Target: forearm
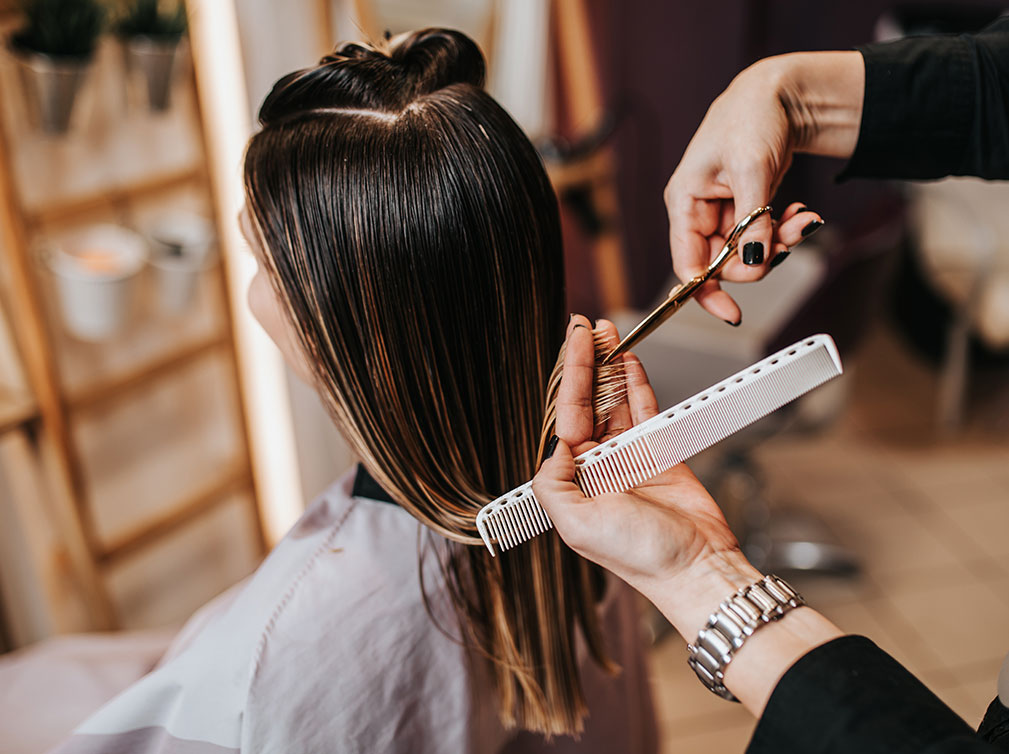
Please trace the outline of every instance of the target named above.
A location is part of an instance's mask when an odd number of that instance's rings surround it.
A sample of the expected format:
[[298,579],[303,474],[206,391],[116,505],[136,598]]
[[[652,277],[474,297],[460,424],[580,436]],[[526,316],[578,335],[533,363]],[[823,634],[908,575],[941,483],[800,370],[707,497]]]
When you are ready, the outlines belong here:
[[[814,648],[842,635],[841,631],[828,620],[811,608],[803,607],[791,611],[780,619],[763,626],[753,634],[735,654],[725,673],[725,685],[755,717],[761,715],[773,690],[784,673],[800,658]],[[692,641],[719,604],[740,588],[758,581],[762,576],[739,552],[713,554],[673,579],[660,580],[637,586],[659,609],[687,641]]]
[[777,97],[789,122],[792,147],[794,151],[848,159],[854,152],[858,139],[861,122],[865,87],[865,68],[862,56],[858,51],[788,53],[762,60],[750,68],[756,72],[756,85],[762,82],[767,91]]

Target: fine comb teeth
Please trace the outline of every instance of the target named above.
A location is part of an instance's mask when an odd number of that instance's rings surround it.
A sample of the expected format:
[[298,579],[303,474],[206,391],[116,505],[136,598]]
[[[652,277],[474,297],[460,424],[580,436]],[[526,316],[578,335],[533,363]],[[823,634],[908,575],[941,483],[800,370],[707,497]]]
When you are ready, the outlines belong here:
[[[575,484],[588,496],[625,491],[671,468],[842,373],[842,364],[831,336],[820,334],[805,339],[749,367],[576,458]],[[477,515],[477,527],[486,546],[495,555],[494,542],[505,551],[530,539],[552,527],[552,522],[533,494],[530,481],[487,504]]]

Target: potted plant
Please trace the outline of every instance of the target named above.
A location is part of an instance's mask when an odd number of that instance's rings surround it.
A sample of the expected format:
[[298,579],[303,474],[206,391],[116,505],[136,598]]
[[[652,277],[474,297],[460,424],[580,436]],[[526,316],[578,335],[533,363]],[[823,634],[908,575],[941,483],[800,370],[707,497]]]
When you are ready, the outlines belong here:
[[186,30],[185,4],[180,0],[165,2],[161,0],[129,0],[116,25],[116,31],[124,46],[125,64],[128,76],[138,76],[145,84],[150,108],[155,111],[163,111],[170,107],[172,78],[179,44]]
[[26,0],[24,4],[25,24],[10,37],[10,48],[18,60],[21,79],[29,110],[37,125],[48,133],[64,133],[68,130],[77,94],[86,77],[105,21],[105,9],[97,0]]

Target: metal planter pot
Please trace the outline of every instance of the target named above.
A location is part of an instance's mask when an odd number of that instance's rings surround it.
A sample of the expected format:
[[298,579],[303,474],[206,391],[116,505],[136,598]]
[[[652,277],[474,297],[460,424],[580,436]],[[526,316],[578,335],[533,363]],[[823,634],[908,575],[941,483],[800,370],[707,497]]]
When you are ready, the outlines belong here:
[[110,224],[99,224],[69,232],[52,243],[43,256],[51,271],[65,328],[76,339],[86,342],[101,342],[112,338],[121,332],[131,321],[137,279],[147,259],[147,246],[143,237],[130,229]]
[[92,64],[92,58],[63,58],[12,48],[14,54],[19,64],[18,69],[27,106],[33,125],[50,134],[64,134],[69,130],[75,102],[79,91],[85,81]]
[[161,38],[146,36],[136,36],[122,39],[127,76],[139,78],[143,83],[146,90],[151,111],[165,111],[171,106],[171,91],[176,59],[180,42],[179,38]]
[[215,233],[213,223],[203,216],[191,212],[171,211],[163,214],[147,227],[145,234],[148,242],[150,252],[148,261],[155,274],[155,279],[161,311],[168,316],[180,316],[191,310],[201,275],[216,261],[213,252]]

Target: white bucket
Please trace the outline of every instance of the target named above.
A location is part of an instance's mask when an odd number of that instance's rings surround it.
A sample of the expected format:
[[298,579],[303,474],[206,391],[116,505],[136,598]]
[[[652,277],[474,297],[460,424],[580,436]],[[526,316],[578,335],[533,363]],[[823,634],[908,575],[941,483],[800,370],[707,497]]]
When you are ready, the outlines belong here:
[[139,234],[119,226],[103,224],[92,226],[62,238],[49,251],[45,258],[54,277],[64,324],[70,334],[83,341],[103,341],[123,330],[129,318],[136,278],[146,259],[146,244]]
[[212,252],[215,238],[214,224],[203,216],[188,212],[170,212],[160,216],[144,231],[150,246],[149,263],[155,272],[157,293],[161,310],[168,315],[179,315],[185,313],[192,304],[201,273],[215,262]]

